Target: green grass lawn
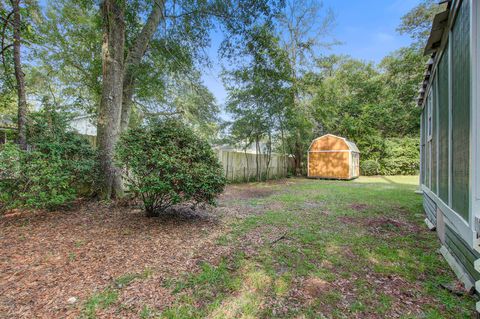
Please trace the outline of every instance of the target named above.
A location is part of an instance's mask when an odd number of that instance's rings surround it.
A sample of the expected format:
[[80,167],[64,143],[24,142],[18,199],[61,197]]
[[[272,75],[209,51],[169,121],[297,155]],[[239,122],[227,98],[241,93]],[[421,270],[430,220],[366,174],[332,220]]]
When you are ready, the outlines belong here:
[[223,199],[221,207],[231,207],[249,212],[244,217],[231,219],[229,230],[217,240],[219,245],[231,247],[231,253],[217,265],[203,264],[199,272],[166,281],[165,285],[171,288],[176,300],[172,306],[162,312],[145,307],[141,314],[142,318],[156,317],[169,318],[471,318],[475,299],[470,296],[457,296],[439,287],[440,283],[448,283],[456,280],[453,273],[437,251],[440,245],[435,233],[428,231],[425,225],[420,195],[414,193],[418,186],[418,177],[363,177],[353,181],[334,181],[291,179],[284,183],[256,183],[236,186],[259,192],[262,196]]

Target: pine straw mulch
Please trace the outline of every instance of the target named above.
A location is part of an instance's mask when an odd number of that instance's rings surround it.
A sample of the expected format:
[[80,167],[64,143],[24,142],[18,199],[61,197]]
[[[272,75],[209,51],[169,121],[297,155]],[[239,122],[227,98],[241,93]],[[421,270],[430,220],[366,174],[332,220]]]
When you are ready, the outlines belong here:
[[[171,292],[162,285],[165,278],[196,270],[201,261],[216,263],[228,248],[215,245],[216,238],[222,234],[227,226],[213,209],[201,212],[193,212],[187,209],[173,216],[165,216],[161,218],[145,218],[141,210],[133,208],[103,205],[97,202],[78,202],[76,207],[68,211],[42,212],[14,212],[0,217],[0,318],[75,318],[80,315],[85,301],[93,294],[114,285],[115,279],[126,274],[138,274],[146,271],[152,274],[147,279],[134,282],[119,291],[119,300],[126,312],[120,314],[104,313],[98,317],[136,317],[144,305],[161,309],[169,305],[172,300]],[[73,296],[77,302],[68,302]]]

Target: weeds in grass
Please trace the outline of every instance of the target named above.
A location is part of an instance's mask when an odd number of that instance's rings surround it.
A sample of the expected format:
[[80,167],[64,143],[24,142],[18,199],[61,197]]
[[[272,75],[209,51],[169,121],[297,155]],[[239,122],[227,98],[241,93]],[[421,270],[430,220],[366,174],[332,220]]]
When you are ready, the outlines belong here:
[[144,305],[139,315],[140,317],[140,319],[147,319],[151,318],[158,317],[159,314],[158,313],[155,309],[148,307],[150,306]]
[[[411,231],[421,227],[423,220],[421,198],[415,193],[417,177],[390,178],[394,183],[376,178],[366,178],[353,182],[325,181],[299,181],[291,186],[288,191],[238,203],[252,207],[276,207],[241,219],[231,227],[231,231],[220,238],[217,244],[234,245],[247,233],[266,226],[282,228],[289,232],[288,241],[259,247],[256,254],[248,259],[240,258],[233,267],[231,261],[224,261],[216,267],[204,263],[200,272],[183,281],[172,284],[179,297],[176,304],[162,313],[162,318],[252,318],[260,316],[275,318],[295,317],[316,318],[328,317],[341,318],[353,315],[363,317],[373,313],[388,317],[393,308],[397,312],[430,318],[469,318],[474,301],[470,296],[459,297],[437,288],[440,282],[453,280],[454,276],[446,264],[435,252],[439,245],[435,234],[424,231]],[[297,296],[301,279],[312,277],[325,281],[337,289],[328,289],[317,298],[307,301]],[[348,285],[351,299],[345,299],[342,286],[336,286],[339,281]],[[411,306],[400,302],[399,297],[411,299]],[[407,297],[401,295],[402,291],[408,291]]]
[[154,272],[150,269],[148,268],[143,271],[144,272],[138,273],[128,273],[116,278],[114,281],[115,286],[118,288],[122,288],[129,285],[132,282],[137,279],[146,279],[150,277],[153,273]]
[[76,254],[72,252],[71,251],[68,255],[68,258],[70,262],[72,262],[76,260]]
[[83,240],[76,240],[74,244],[75,247],[78,248],[84,245],[85,243],[85,241]]
[[113,289],[105,289],[104,291],[97,293],[93,295],[85,302],[83,314],[83,318],[92,319],[96,318],[96,311],[99,309],[103,309],[107,308],[112,305],[117,301],[118,297],[118,292]]
[[[96,318],[96,314],[98,309],[105,309],[111,306],[116,303],[119,295],[119,289],[123,288],[127,286],[137,279],[146,279],[150,277],[153,273],[152,269],[146,268],[143,272],[139,273],[129,273],[118,277],[114,280],[113,287],[107,288],[100,292],[93,295],[85,302],[83,306],[82,317],[88,319],[92,319]],[[145,316],[151,310],[144,307],[140,315],[141,317],[143,312]]]

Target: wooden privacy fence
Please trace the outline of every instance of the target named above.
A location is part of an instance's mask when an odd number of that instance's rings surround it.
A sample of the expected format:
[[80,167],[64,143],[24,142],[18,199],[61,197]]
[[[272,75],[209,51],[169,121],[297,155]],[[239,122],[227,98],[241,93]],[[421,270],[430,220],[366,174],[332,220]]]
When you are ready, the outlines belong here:
[[[251,153],[245,153],[240,151],[224,150],[214,149],[218,157],[223,166],[225,176],[228,181],[236,181],[238,182],[253,181],[257,180],[257,173],[261,179],[273,179],[286,177],[288,173],[293,167],[293,161],[291,157],[273,153],[271,155],[270,162],[268,162],[268,156],[264,154],[258,154],[258,173],[257,171],[257,154]],[[268,163],[268,171],[267,170],[267,163]]]

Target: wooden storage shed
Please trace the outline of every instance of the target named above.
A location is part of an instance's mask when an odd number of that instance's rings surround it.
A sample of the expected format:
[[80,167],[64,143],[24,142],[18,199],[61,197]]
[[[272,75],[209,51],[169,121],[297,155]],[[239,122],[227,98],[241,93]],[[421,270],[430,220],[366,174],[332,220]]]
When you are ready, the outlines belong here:
[[359,159],[360,153],[357,147],[354,143],[343,138],[331,134],[327,134],[312,141],[308,151],[308,178],[342,179],[349,180],[359,177]]

